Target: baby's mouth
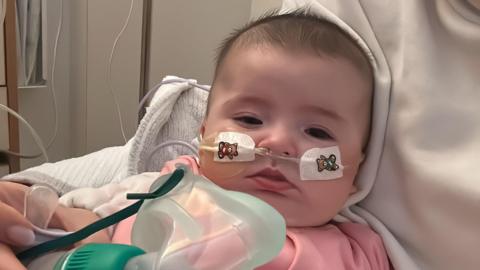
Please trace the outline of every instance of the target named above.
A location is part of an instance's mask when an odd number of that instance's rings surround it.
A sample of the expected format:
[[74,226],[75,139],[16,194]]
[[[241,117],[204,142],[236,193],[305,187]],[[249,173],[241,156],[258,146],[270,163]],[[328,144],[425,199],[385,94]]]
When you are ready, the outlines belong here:
[[247,177],[253,179],[258,189],[263,190],[277,192],[286,191],[284,190],[294,189],[295,187],[280,171],[270,168],[266,168]]

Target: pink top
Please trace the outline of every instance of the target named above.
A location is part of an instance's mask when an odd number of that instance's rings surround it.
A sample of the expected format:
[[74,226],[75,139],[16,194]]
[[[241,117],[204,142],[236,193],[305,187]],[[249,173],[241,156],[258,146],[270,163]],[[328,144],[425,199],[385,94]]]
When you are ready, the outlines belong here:
[[[351,223],[331,223],[319,227],[297,228],[287,228],[287,240],[284,247],[278,256],[274,260],[256,269],[265,270],[278,270],[287,269],[292,270],[327,269],[331,270],[354,269],[390,269],[389,263],[381,238],[366,225]],[[118,224],[112,238],[112,243],[117,243],[130,244],[131,231],[135,217],[134,215]],[[171,173],[175,168],[175,164],[180,163],[188,165],[196,175],[200,172],[197,162],[191,157],[187,156],[183,156],[175,160],[167,162],[161,173]]]

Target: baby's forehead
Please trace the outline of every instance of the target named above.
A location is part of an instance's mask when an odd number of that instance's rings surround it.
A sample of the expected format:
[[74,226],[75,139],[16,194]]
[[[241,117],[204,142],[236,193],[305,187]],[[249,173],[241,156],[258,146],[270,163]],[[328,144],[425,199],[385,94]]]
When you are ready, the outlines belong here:
[[[223,70],[237,66],[240,61],[244,61],[249,52],[254,51],[262,52],[255,54],[255,62],[261,62],[270,57],[274,53],[276,56],[288,58],[294,60],[296,64],[310,65],[318,60],[325,61],[329,61],[333,60],[337,61],[341,61],[351,66],[360,73],[363,78],[367,81],[373,81],[373,73],[368,63],[360,68],[360,65],[350,58],[344,55],[320,51],[308,46],[291,46],[265,43],[263,44],[246,44],[233,46],[226,55],[221,65],[217,67],[216,75],[220,74]],[[289,68],[288,63],[285,63],[286,67]],[[332,69],[336,68],[332,65]],[[297,68],[292,66],[290,68]]]
[[[245,69],[255,70],[261,73],[271,70],[273,72],[285,72],[284,75],[293,75],[290,78],[298,77],[299,72],[328,81],[332,77],[321,77],[317,72],[336,74],[343,73],[346,80],[354,74],[356,78],[360,78],[369,84],[373,83],[373,75],[364,73],[350,60],[340,55],[335,55],[321,54],[307,47],[296,47],[288,48],[271,44],[263,44],[260,46],[237,46],[232,48],[224,60],[222,65],[217,73],[225,76],[221,79],[231,80],[238,79],[237,76],[241,76]],[[344,72],[345,68],[352,72]]]

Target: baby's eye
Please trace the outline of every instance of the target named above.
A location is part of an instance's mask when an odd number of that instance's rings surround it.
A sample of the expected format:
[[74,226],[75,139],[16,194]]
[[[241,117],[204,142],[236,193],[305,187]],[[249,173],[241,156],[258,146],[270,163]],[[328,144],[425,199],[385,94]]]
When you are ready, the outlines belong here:
[[319,128],[309,128],[305,130],[305,133],[313,137],[318,139],[329,140],[333,139],[334,138],[325,131]]
[[238,116],[240,117],[235,117],[233,118],[234,120],[243,124],[252,125],[260,125],[264,123],[259,119],[251,116]]

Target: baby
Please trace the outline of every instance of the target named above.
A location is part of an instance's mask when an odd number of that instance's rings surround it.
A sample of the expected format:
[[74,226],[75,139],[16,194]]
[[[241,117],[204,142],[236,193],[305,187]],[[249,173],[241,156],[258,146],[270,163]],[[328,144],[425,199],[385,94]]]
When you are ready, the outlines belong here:
[[[344,167],[340,178],[324,181],[302,180],[298,168],[286,160],[259,157],[238,173],[227,175],[219,172],[220,163],[211,162],[212,156],[201,153],[199,162],[192,157],[183,157],[167,163],[162,173],[172,172],[176,163],[185,163],[224,189],[248,193],[270,204],[285,218],[287,226],[287,242],[278,257],[259,269],[389,269],[388,261],[379,236],[366,226],[352,223],[338,223],[331,221],[343,207],[348,197],[356,191],[355,178],[364,157],[364,151],[369,139],[374,75],[367,56],[357,43],[337,25],[302,11],[286,14],[268,16],[258,20],[233,33],[221,46],[217,61],[214,80],[208,102],[207,110],[200,132],[202,138],[211,138],[225,131],[235,131],[250,136],[257,147],[268,149],[271,153],[284,157],[300,158],[307,150],[315,148],[337,147]],[[132,220],[118,224],[112,240],[118,243],[129,243]],[[96,206],[100,213],[106,214],[125,202],[124,191],[120,191],[114,200]],[[132,184],[136,190],[147,189],[152,180],[145,180],[142,188],[137,177]]]
[[[256,146],[284,159],[259,157],[238,173],[227,176],[219,173],[216,163],[208,160],[209,155],[202,154],[199,161],[192,157],[183,157],[167,163],[161,173],[170,173],[176,163],[184,163],[222,188],[250,194],[270,204],[284,217],[287,225],[287,239],[281,253],[273,260],[257,269],[389,269],[388,259],[379,236],[365,225],[350,223],[338,223],[332,220],[343,207],[349,196],[356,192],[355,178],[365,156],[365,150],[369,140],[374,74],[365,51],[341,27],[303,11],[297,11],[286,14],[266,16],[234,32],[220,48],[206,114],[200,132],[202,138],[211,138],[224,131],[232,131],[245,134],[252,138]],[[288,158],[299,158],[310,149],[323,149],[328,147],[338,149],[339,165],[332,160],[326,165],[330,170],[341,169],[343,173],[331,180],[302,179],[297,163],[294,167]],[[125,199],[125,187],[132,187],[128,192],[146,192],[153,179],[146,174],[121,184],[111,184],[101,189],[108,190],[108,202],[101,198],[95,203],[75,203],[71,195],[66,195],[71,206],[81,206],[92,209],[102,216],[109,214],[132,202]],[[113,242],[129,243],[132,219],[119,224],[113,234]],[[94,201],[97,193],[91,192],[87,200]]]

